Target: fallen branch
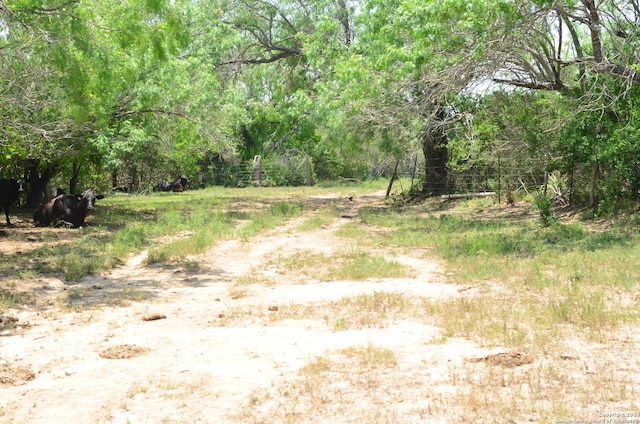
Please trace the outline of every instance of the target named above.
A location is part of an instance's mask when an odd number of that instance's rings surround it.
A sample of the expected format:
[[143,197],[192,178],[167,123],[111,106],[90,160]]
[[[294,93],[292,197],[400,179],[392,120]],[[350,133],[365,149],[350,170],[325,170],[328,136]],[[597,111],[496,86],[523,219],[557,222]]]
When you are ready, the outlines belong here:
[[339,176],[339,179],[341,183],[351,182],[362,183],[362,181],[355,178],[346,178]]
[[442,195],[441,198],[446,199],[453,199],[468,198],[483,197],[487,197],[496,195],[496,193],[494,192],[479,192],[475,193],[453,194]]

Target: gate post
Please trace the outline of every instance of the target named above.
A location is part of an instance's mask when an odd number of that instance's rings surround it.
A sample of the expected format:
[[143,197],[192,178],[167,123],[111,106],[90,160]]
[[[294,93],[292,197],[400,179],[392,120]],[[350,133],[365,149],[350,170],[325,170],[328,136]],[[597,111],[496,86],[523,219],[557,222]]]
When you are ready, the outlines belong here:
[[261,176],[262,172],[261,167],[261,156],[259,155],[254,156],[254,157],[252,169],[252,173],[253,181],[254,185],[259,187],[262,186],[262,181]]

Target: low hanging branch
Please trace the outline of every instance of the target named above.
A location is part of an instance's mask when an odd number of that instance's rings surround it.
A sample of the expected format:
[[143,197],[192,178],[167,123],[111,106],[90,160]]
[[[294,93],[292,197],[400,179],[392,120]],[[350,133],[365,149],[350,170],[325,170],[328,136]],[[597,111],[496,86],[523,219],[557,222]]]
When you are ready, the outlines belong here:
[[[264,64],[273,63],[278,61],[289,57],[300,56],[303,54],[302,50],[293,48],[287,48],[281,47],[279,53],[266,56],[257,57],[253,58],[244,58],[236,59],[220,63],[220,65],[245,64]],[[270,50],[269,53],[273,53]]]
[[251,41],[247,47],[241,51],[237,58],[220,63],[220,65],[245,64],[256,65],[273,63],[291,57],[303,56],[302,46],[298,36],[301,30],[290,17],[291,10],[287,10],[277,2],[240,0],[238,6],[238,14],[236,19],[222,22],[247,35]]
[[[511,40],[514,47],[507,50],[507,57],[502,68],[492,80],[497,83],[538,90],[564,91],[572,85],[563,78],[573,78],[573,73],[561,73],[561,69],[576,66],[582,82],[587,72],[625,79],[628,85],[640,86],[640,74],[636,69],[638,57],[631,45],[638,40],[616,27],[616,19],[609,17],[610,11],[605,10],[605,2],[590,0],[580,0],[581,8],[571,8],[561,2],[557,2],[549,9],[541,9],[530,15],[530,26]],[[585,32],[592,55],[586,57],[579,34],[581,30]],[[606,32],[610,38],[624,43],[613,49],[604,42]],[[551,12],[555,13],[556,25],[560,30],[548,30]],[[561,28],[567,28],[570,36],[565,44]],[[634,5],[635,19],[640,18],[640,9]],[[631,24],[635,22],[633,17],[622,16]],[[574,58],[561,57],[571,53],[575,54]],[[606,14],[608,18],[604,20],[600,16]],[[523,50],[528,55],[521,55]],[[539,22],[544,22],[541,28]]]
[[163,114],[168,115],[177,116],[194,123],[196,122],[194,119],[183,113],[172,111],[160,109],[145,109],[137,111],[127,111],[118,113],[113,115],[113,119],[121,119],[130,116],[140,115],[147,114]]

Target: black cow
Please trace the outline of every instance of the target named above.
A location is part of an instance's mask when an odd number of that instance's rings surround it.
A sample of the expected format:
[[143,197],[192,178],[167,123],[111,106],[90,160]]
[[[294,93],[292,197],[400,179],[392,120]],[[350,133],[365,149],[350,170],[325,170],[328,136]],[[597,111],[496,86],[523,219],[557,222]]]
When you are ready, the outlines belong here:
[[183,192],[186,187],[189,183],[189,179],[186,175],[182,175],[179,179],[174,182],[166,182],[160,183],[154,187],[154,191],[164,191]]
[[0,179],[0,205],[4,208],[6,219],[7,225],[12,225],[10,221],[9,215],[9,211],[10,205],[17,201],[20,195],[20,194],[24,193],[26,184],[24,179]]
[[56,200],[63,195],[58,195],[44,203],[39,206],[34,212],[33,217],[35,225],[39,227],[45,227],[50,225],[53,221],[53,206]]
[[77,228],[85,225],[85,220],[87,213],[92,213],[94,209],[94,204],[96,200],[105,197],[101,195],[96,196],[91,190],[87,190],[81,195],[63,194],[55,197],[43,204],[35,211],[33,216],[36,226],[43,227],[48,226],[55,222],[61,222],[62,224],[72,228]]

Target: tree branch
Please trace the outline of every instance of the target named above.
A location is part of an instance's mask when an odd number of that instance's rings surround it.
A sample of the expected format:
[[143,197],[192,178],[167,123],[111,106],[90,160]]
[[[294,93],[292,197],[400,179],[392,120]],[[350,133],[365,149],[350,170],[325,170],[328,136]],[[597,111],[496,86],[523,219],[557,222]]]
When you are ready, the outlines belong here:
[[185,114],[178,112],[160,109],[145,109],[137,111],[129,111],[121,112],[112,116],[115,119],[121,119],[130,116],[148,114],[162,114],[176,116],[180,117],[187,120],[191,122],[196,122],[193,119]]

